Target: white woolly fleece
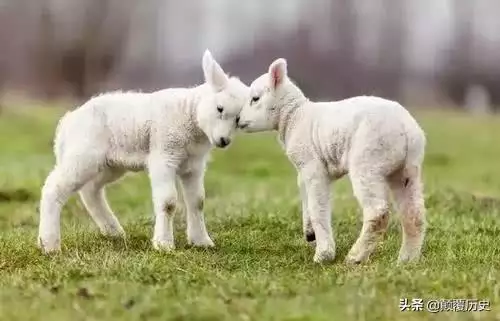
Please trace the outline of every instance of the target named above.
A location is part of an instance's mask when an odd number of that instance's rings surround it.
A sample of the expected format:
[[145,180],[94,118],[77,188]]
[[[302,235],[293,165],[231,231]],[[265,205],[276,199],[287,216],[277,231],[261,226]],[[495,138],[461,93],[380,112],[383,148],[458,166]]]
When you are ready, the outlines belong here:
[[146,170],[151,178],[154,210],[156,219],[153,240],[154,248],[170,250],[174,248],[173,227],[173,217],[177,200],[176,179],[180,179],[187,210],[187,231],[189,243],[200,246],[214,246],[205,228],[203,209],[204,189],[203,182],[207,157],[212,146],[223,147],[229,145],[236,129],[237,117],[248,95],[248,87],[236,78],[229,78],[207,50],[202,59],[205,83],[193,88],[172,88],[150,93],[126,92],[111,92],[94,97],[78,108],[62,117],[57,128],[54,147],[57,163],[43,185],[40,209],[39,244],[45,252],[60,251],[60,210],[71,195],[78,191],[87,210],[104,235],[124,236],[124,231],[105,199],[104,187],[122,177],[126,172]]
[[248,133],[271,130],[278,131],[280,141],[288,157],[298,171],[298,183],[302,200],[304,232],[308,241],[316,240],[316,253],[314,258],[316,262],[334,259],[335,253],[335,244],[331,230],[330,183],[348,174],[352,183],[353,191],[363,210],[363,226],[360,236],[348,254],[347,261],[358,263],[367,260],[375,247],[377,238],[387,227],[391,191],[402,215],[403,239],[399,260],[406,261],[417,259],[420,255],[425,229],[425,209],[422,193],[421,170],[426,142],[424,132],[407,110],[396,102],[376,97],[363,96],[332,102],[311,102],[288,77],[286,60],[280,57],[271,64],[268,72],[252,82],[248,102],[241,112],[239,126]]

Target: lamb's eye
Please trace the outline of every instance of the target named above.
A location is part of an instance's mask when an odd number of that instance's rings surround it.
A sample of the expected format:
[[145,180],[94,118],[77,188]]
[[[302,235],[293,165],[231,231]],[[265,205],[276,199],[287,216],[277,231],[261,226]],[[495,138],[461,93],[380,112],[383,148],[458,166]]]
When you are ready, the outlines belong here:
[[251,102],[253,103],[257,102],[260,98],[259,96],[254,96],[253,98],[252,96]]
[[220,113],[222,113],[224,109],[223,108],[222,106],[217,106],[217,111]]

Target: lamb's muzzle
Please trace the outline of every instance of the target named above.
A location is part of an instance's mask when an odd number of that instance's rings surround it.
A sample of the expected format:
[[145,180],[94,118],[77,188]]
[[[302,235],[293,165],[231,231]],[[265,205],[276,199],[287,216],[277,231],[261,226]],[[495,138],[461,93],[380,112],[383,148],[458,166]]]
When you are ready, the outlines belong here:
[[240,129],[244,129],[248,127],[250,123],[251,122],[247,122],[241,123],[240,121],[237,125],[238,128]]
[[227,137],[222,137],[217,141],[216,140],[215,145],[219,148],[224,148],[228,146],[231,142],[231,139]]

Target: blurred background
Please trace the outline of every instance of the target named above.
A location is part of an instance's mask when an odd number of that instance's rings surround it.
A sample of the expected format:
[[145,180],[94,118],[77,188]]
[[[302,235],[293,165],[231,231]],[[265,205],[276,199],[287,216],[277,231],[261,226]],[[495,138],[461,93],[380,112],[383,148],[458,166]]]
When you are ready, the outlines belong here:
[[310,98],[317,99],[339,99],[355,95],[372,94],[398,100],[410,106],[434,108],[441,107],[459,108],[478,112],[493,112],[500,101],[500,0],[249,0],[243,1],[225,0],[0,0],[0,101],[4,102],[13,97],[25,97],[42,101],[63,99],[82,101],[101,91],[117,89],[137,89],[148,91],[175,86],[191,86],[202,82],[201,55],[208,47],[226,71],[249,83],[265,71],[273,59],[284,56],[289,62],[289,73]]

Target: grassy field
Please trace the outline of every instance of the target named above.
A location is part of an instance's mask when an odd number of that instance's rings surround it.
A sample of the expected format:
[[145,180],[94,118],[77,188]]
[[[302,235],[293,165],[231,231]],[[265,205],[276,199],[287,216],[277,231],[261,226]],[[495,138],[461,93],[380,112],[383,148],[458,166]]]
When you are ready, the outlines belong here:
[[[107,189],[111,204],[128,234],[126,242],[102,238],[75,196],[64,209],[62,227],[63,253],[53,257],[42,256],[35,245],[38,221],[37,208],[41,186],[53,163],[51,140],[60,113],[56,111],[22,109],[15,112],[6,111],[0,118],[0,320],[10,320],[310,320],[420,320],[494,320],[500,318],[500,118],[471,118],[460,114],[423,112],[416,115],[427,132],[429,142],[424,170],[429,227],[421,263],[399,267],[395,265],[401,237],[398,219],[393,214],[386,237],[368,263],[350,268],[342,260],[361,230],[361,215],[347,179],[335,184],[333,221],[337,244],[337,259],[333,264],[319,265],[313,263],[313,248],[307,245],[302,235],[299,200],[294,170],[277,144],[275,135],[239,135],[230,149],[215,152],[206,177],[206,214],[209,231],[216,245],[215,249],[205,251],[186,246],[184,214],[177,215],[176,252],[169,254],[156,253],[150,246],[152,231],[152,208],[148,180],[144,174],[132,175]],[[399,303],[401,298],[490,300],[490,312],[400,312]]]

